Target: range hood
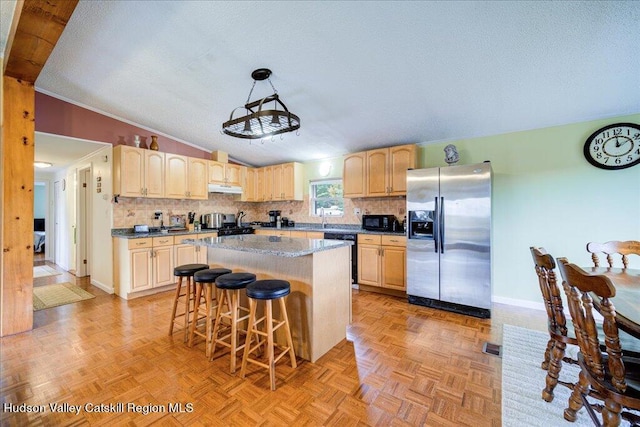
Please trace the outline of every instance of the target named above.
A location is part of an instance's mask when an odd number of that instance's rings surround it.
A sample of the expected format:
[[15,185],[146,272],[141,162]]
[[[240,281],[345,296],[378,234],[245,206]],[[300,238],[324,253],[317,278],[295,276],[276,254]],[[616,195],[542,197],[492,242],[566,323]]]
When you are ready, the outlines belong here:
[[217,184],[208,184],[208,192],[211,193],[219,193],[238,194],[242,194],[243,191],[241,186],[233,186]]

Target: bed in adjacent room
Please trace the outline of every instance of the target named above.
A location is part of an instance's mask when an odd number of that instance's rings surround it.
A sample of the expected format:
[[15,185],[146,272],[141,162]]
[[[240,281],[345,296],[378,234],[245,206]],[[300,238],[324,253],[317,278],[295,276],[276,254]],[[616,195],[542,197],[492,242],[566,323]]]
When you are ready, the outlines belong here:
[[45,218],[34,218],[34,252],[44,252],[45,238]]

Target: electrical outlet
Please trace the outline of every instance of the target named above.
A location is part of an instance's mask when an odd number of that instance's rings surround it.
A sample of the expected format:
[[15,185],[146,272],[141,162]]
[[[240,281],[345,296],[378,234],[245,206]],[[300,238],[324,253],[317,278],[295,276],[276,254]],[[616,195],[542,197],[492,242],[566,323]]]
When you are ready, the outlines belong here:
[[353,211],[355,215],[360,215],[361,213],[361,209],[359,208],[354,208]]

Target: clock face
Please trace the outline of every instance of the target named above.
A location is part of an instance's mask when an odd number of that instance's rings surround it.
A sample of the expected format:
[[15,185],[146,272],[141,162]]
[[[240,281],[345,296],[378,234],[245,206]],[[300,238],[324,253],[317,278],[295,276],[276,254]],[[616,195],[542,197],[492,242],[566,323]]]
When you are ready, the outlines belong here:
[[586,159],[594,166],[604,169],[622,169],[634,166],[640,163],[640,125],[629,123],[618,123],[601,128],[592,134],[586,141],[584,147],[584,154]]

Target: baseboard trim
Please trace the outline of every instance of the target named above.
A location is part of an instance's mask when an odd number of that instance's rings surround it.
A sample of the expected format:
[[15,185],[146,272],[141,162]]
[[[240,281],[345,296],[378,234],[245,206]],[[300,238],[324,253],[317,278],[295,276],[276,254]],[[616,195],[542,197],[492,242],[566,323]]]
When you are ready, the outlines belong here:
[[92,279],[91,279],[90,283],[94,286],[98,287],[99,288],[105,292],[110,294],[114,294],[115,292],[114,288],[104,284],[96,280]]
[[516,299],[504,297],[495,296],[492,298],[492,302],[502,304],[520,307],[537,310],[546,310],[544,304],[541,302],[532,302],[534,301]]

